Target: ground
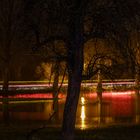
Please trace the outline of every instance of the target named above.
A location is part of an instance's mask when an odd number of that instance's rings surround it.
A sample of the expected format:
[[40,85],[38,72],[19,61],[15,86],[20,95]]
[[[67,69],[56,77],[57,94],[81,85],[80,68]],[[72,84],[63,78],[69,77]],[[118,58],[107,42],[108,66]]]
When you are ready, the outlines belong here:
[[[9,126],[4,126],[2,123],[0,126],[0,140],[60,140],[61,138],[61,129],[59,128],[45,127],[45,128],[38,124],[32,124],[28,123],[26,124],[12,124]],[[140,138],[140,125],[117,125],[118,126],[114,125],[112,126],[104,127],[100,127],[92,129],[86,130],[80,130],[76,129],[75,133],[76,135],[75,140],[139,140]]]

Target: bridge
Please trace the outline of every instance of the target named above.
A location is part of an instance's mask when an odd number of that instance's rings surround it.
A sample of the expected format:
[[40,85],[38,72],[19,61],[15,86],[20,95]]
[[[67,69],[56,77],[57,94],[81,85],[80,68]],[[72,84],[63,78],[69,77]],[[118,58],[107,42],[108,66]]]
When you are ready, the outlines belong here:
[[[52,82],[50,83],[47,81],[10,81],[9,84],[9,90],[44,90],[50,88],[51,88],[53,83]],[[107,80],[103,80],[102,83],[103,88],[108,88],[119,87],[123,86],[128,87],[133,87],[135,84],[135,80],[133,79],[120,79],[118,80],[112,80],[114,81]],[[87,80],[82,82],[82,87],[96,87],[98,83],[97,84],[97,80]],[[62,85],[62,87],[67,87],[67,82],[64,82]],[[0,83],[0,90],[2,90],[2,80]],[[59,86],[61,84],[60,82]]]

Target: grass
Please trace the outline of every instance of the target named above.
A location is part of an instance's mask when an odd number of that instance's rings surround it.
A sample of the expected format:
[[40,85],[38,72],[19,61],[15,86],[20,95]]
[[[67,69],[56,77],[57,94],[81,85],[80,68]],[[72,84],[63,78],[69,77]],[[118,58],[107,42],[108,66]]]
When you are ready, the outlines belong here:
[[[120,125],[118,126],[100,127],[92,129],[84,130],[76,129],[75,132],[75,140],[139,140],[140,138],[140,125],[129,125],[125,126]],[[4,126],[1,126],[0,129],[0,139],[3,140],[43,140],[61,140],[61,130],[60,128],[56,128],[48,127],[41,129],[39,129],[30,135],[29,135],[31,131],[35,128],[39,128],[38,127],[32,124],[33,125],[29,125],[30,123],[27,125],[12,125],[8,127]]]
[[140,126],[136,126],[137,125],[133,126],[113,126],[105,128],[99,128],[91,130],[86,130],[82,133],[81,131],[78,131],[76,137],[77,135],[76,139],[79,140],[133,140],[131,139],[135,140],[139,140],[140,136]]

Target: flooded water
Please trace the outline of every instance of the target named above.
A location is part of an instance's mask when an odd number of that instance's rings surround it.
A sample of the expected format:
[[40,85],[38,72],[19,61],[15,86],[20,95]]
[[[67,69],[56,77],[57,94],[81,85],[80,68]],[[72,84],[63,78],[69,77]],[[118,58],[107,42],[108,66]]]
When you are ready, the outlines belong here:
[[[93,92],[89,92],[81,93],[81,94],[77,111],[76,122],[76,127],[83,129],[100,126],[100,125],[123,124],[140,123],[140,99],[139,95],[134,92],[136,91],[125,91],[121,92],[112,91],[108,92],[103,92],[102,95],[102,103],[98,102],[97,94]],[[51,100],[52,96],[53,95],[50,93],[45,94],[28,94],[24,95],[24,94],[12,97],[13,99],[14,100],[18,98],[18,101],[9,101],[10,121],[13,122],[18,122],[31,121],[35,123],[40,122],[46,122],[49,118],[52,112],[52,105],[53,101]],[[66,94],[60,93],[59,96],[58,108],[58,112],[49,125],[54,126],[60,126],[62,122],[64,106],[65,102]],[[0,103],[0,119],[2,122],[2,107],[2,103]]]

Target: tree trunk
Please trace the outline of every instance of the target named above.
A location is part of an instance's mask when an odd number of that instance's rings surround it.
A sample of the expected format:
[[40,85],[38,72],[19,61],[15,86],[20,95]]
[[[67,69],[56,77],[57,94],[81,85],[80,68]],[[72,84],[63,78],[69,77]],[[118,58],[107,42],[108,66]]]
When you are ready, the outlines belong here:
[[140,76],[140,66],[137,65],[139,64],[136,64],[135,69],[135,85],[138,90],[139,88]]
[[140,103],[139,98],[140,100],[139,91],[140,90],[136,89],[135,94],[135,111],[136,119],[136,123],[138,123],[139,125],[140,119]]
[[[4,70],[3,79],[3,85],[2,90],[4,91],[8,91],[9,81],[9,69],[7,65],[7,63]],[[7,94],[7,93],[6,92],[6,94]]]
[[4,72],[3,89],[2,87],[3,93],[3,118],[5,125],[9,125],[9,103],[7,97],[8,99],[8,93],[9,79],[9,70],[8,65],[7,63],[4,71]]
[[68,88],[66,101],[63,116],[63,124],[62,128],[63,138],[65,140],[74,140],[74,131],[75,127],[76,115],[77,107],[79,98],[81,82],[82,78],[83,62],[83,46],[79,40],[75,40],[80,42],[76,42],[69,51],[68,54]]
[[63,137],[64,140],[74,140],[74,133],[76,118],[77,107],[80,93],[81,81],[82,81],[83,61],[83,55],[84,33],[84,17],[86,6],[88,2],[87,0],[83,0],[81,1],[75,1],[74,4],[72,12],[71,11],[70,16],[68,24],[67,23],[68,29],[68,37],[66,42],[68,61],[67,60],[68,68],[68,85],[67,96],[64,110],[63,117],[62,131]]
[[99,70],[98,73],[98,79],[97,83],[98,81],[97,86],[97,90],[96,88],[97,92],[98,104],[98,111],[99,119],[99,123],[100,125],[103,121],[102,110],[102,81],[101,70]]
[[58,91],[59,77],[59,68],[60,62],[58,61],[56,61],[54,68],[54,75],[53,88],[53,99],[54,97],[53,104],[53,111],[57,113],[55,113],[56,120],[58,117]]
[[137,65],[136,64],[135,71],[136,71],[135,78],[135,88],[136,86],[135,95],[135,109],[136,119],[136,123],[139,123],[140,121],[140,110],[139,106],[140,108],[139,94],[139,88],[140,74],[140,67]]

